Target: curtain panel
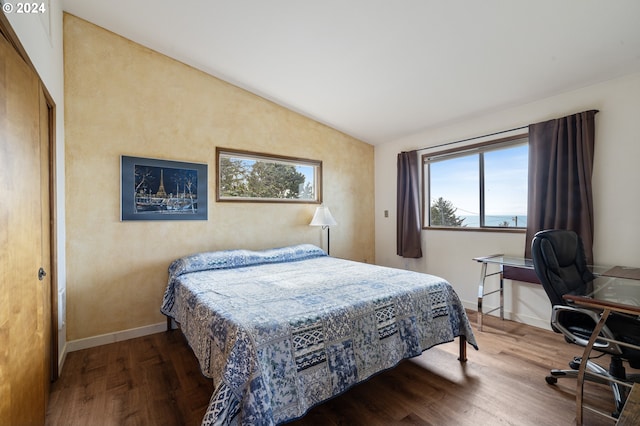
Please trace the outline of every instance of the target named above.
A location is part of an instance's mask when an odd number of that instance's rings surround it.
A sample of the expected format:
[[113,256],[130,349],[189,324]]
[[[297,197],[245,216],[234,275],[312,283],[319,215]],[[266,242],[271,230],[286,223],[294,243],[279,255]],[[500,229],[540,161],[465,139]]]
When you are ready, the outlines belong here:
[[397,255],[407,258],[418,258],[422,257],[421,243],[421,230],[419,196],[419,186],[418,155],[416,150],[409,152],[402,152],[398,154],[397,163]]
[[566,229],[575,231],[582,238],[588,263],[593,264],[593,231],[594,225],[593,210],[592,178],[595,132],[594,117],[598,110],[591,110],[565,117],[529,125],[529,186],[527,226],[525,248],[525,257],[531,258],[531,242],[536,232],[546,229]]

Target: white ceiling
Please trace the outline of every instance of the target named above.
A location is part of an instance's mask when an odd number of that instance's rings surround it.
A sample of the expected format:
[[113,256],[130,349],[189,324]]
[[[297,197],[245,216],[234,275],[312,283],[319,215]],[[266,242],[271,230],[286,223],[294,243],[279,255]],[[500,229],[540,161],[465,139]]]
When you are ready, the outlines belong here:
[[62,0],[64,10],[68,12],[371,144],[385,143],[438,125],[447,124],[631,73],[640,72],[640,0],[440,0]]

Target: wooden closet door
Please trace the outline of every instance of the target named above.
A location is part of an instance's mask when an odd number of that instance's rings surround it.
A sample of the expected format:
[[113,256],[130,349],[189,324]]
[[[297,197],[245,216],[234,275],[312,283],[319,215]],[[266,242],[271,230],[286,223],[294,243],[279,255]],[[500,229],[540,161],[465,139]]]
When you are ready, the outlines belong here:
[[44,424],[49,379],[48,348],[46,340],[50,334],[45,316],[49,310],[45,308],[48,280],[42,281],[37,277],[44,256],[50,248],[43,246],[43,192],[41,174],[41,134],[40,130],[41,90],[39,79],[31,67],[26,64],[7,40],[0,34],[0,321],[0,424],[31,425]]

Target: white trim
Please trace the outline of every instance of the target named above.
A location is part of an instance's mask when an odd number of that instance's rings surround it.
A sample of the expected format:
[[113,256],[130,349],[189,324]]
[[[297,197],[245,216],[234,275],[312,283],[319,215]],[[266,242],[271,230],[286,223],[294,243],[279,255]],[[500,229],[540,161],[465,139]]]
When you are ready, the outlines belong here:
[[167,327],[167,323],[165,322],[155,324],[132,329],[115,332],[66,342],[64,358],[66,353],[80,350],[103,345],[131,339],[157,333],[165,331]]
[[62,375],[62,370],[65,363],[68,350],[67,349],[67,344],[65,341],[64,346],[62,351],[58,356],[58,376]]
[[[526,315],[515,314],[512,312],[505,310],[504,313],[504,319],[512,321],[517,322],[539,328],[549,330],[551,330],[549,321]],[[467,302],[463,301],[462,303],[465,309],[472,311],[477,311],[478,309],[477,304],[471,302]],[[493,316],[499,318],[499,314],[493,312],[484,315]],[[485,306],[485,311],[491,311],[494,307],[490,306]],[[499,307],[495,307],[497,309]]]

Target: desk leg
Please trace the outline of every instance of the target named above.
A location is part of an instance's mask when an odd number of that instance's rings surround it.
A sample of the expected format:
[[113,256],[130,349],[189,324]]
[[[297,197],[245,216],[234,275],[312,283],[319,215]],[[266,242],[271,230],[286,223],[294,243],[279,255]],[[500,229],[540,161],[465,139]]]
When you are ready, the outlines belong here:
[[483,262],[482,264],[479,285],[478,289],[477,316],[477,326],[479,331],[482,331],[483,321],[483,308],[482,304],[483,302],[484,288],[484,284],[486,276],[487,264]]
[[600,333],[611,311],[608,307],[603,312],[591,335],[588,343],[584,350],[578,373],[576,399],[577,411],[576,424],[579,426],[583,426],[583,392],[586,367],[588,359],[596,340]]
[[499,281],[499,287],[500,285],[499,292],[500,314],[500,319],[504,321],[504,280],[503,265],[500,266]]

